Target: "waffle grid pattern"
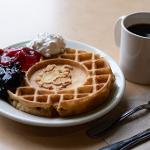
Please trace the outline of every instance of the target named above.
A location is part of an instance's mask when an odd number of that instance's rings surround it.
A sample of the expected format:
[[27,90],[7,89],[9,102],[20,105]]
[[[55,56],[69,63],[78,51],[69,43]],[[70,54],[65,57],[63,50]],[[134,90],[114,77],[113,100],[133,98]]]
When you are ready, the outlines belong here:
[[93,94],[100,93],[101,89],[102,89],[106,86],[108,86],[108,92],[110,89],[110,87],[114,79],[113,80],[113,75],[111,71],[111,69],[107,63],[103,58],[96,54],[91,52],[82,51],[74,49],[66,48],[64,53],[58,56],[53,57],[56,58],[69,59],[77,62],[83,64],[81,65],[85,66],[89,74],[89,75],[84,84],[84,85],[78,87],[74,89],[66,89],[58,91],[54,91],[40,88],[35,89],[37,88],[26,86],[17,88],[16,93],[11,93],[10,96],[13,99],[15,99],[13,95],[17,96],[18,97],[18,101],[24,101],[24,103],[27,103],[27,106],[37,107],[48,108],[52,106],[60,110],[63,108],[60,109],[60,104],[65,101],[71,102],[79,100],[85,100],[86,96],[88,98],[93,96]]

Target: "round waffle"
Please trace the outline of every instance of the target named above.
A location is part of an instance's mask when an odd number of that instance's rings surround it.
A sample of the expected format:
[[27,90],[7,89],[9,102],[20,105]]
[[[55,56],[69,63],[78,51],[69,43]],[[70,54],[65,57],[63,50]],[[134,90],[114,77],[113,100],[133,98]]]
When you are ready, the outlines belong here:
[[[58,115],[63,117],[73,115],[80,114],[91,110],[105,102],[110,94],[110,92],[113,86],[114,80],[114,76],[108,63],[103,58],[96,54],[92,52],[83,51],[75,49],[66,48],[63,54],[59,54],[59,55],[47,60],[41,59],[41,61],[30,68],[26,73],[26,85],[21,87],[17,88],[15,93],[8,91],[10,99],[11,104],[18,109],[35,115],[48,116],[52,117]],[[58,66],[68,65],[74,68],[78,69],[79,74],[75,74],[74,77],[71,71],[71,84],[64,87],[56,88],[55,86],[51,88],[51,87],[46,88],[40,84],[35,85],[31,80],[35,73],[39,70],[44,68],[49,65],[53,65]]]

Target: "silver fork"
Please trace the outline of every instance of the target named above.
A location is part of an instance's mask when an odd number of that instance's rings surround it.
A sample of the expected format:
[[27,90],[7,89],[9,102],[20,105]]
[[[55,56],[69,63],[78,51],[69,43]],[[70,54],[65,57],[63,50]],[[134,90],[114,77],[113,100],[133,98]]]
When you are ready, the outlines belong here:
[[135,113],[139,111],[144,109],[149,110],[150,110],[150,102],[149,100],[147,104],[140,105],[132,109],[131,109],[128,111],[122,114],[121,116],[111,123],[106,125],[106,126],[102,128],[98,127],[101,125],[99,123],[92,126],[88,129],[87,128],[87,132],[86,132],[88,136],[92,138],[96,138],[100,137],[103,132],[108,131],[108,129],[112,128],[113,127],[123,120]]

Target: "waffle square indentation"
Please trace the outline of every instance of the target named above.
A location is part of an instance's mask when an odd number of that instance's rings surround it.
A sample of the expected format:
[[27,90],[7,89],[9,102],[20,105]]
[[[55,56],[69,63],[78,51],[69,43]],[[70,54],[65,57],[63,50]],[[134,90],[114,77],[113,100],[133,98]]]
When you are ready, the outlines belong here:
[[78,89],[78,93],[92,93],[93,91],[93,86],[87,85],[88,86],[79,87]]
[[20,90],[18,91],[17,91],[19,96],[28,95],[34,95],[35,91],[35,89],[31,87],[23,87],[18,89]]
[[84,61],[93,59],[92,58],[92,53],[84,53],[86,54],[82,53],[84,54],[79,54],[78,58],[79,60],[80,61]]
[[36,99],[37,102],[47,102],[47,100],[48,96],[44,95],[40,96],[37,96]]

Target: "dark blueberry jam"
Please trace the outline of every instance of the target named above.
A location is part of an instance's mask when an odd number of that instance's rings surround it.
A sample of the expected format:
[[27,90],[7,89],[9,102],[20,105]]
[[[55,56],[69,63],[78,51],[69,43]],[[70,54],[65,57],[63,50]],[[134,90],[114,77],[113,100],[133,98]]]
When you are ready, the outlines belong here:
[[0,98],[2,98],[6,100],[8,97],[7,89],[8,90],[14,91],[19,85],[20,87],[20,85],[24,78],[25,73],[22,70],[21,72],[21,67],[19,63],[12,63],[7,66],[3,66],[5,65],[0,64]]

